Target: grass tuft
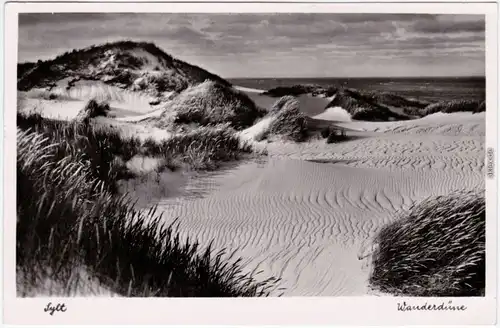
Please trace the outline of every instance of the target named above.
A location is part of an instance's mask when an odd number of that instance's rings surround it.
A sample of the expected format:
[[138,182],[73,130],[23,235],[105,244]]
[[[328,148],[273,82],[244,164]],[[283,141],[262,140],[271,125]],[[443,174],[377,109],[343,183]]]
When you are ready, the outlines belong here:
[[110,105],[106,102],[100,102],[95,99],[90,99],[87,103],[83,109],[79,112],[75,118],[76,121],[81,122],[88,122],[89,119],[94,118],[100,116],[106,116],[110,110]]
[[475,100],[453,100],[449,101],[444,101],[432,104],[426,107],[422,111],[422,115],[424,116],[432,114],[439,112],[445,113],[464,112],[480,112],[486,110],[484,102],[479,101]]
[[322,129],[321,129],[320,133],[321,137],[325,138],[327,144],[341,142],[349,139],[346,134],[345,129],[332,126],[328,127],[326,127]]
[[253,102],[248,96],[241,92],[224,85],[211,81],[206,81],[202,83],[186,89],[170,101],[166,103],[165,107],[168,113],[175,112],[176,114],[175,123],[187,124],[196,123],[204,126],[222,124],[228,124],[235,129],[239,130],[253,125],[256,119],[265,115]]
[[300,105],[298,100],[292,96],[284,96],[277,101],[273,106],[270,113],[276,115],[269,126],[268,135],[278,135],[296,142],[301,142],[306,140],[308,136],[307,118],[300,110]]
[[378,247],[373,256],[373,271],[370,278],[371,285],[384,292],[396,295],[419,296],[424,297],[435,296],[484,296],[485,280],[485,206],[484,191],[458,192],[450,196],[442,196],[430,199],[414,206],[398,220],[384,227],[377,236],[375,242]]
[[147,156],[154,156],[160,154],[169,154],[170,163],[184,163],[192,170],[212,170],[218,168],[221,162],[226,162],[240,159],[243,154],[248,154],[253,152],[252,147],[248,144],[241,141],[236,135],[234,130],[225,125],[213,127],[202,127],[187,133],[176,135],[160,143],[154,141],[150,139],[146,140],[143,144],[142,153]]

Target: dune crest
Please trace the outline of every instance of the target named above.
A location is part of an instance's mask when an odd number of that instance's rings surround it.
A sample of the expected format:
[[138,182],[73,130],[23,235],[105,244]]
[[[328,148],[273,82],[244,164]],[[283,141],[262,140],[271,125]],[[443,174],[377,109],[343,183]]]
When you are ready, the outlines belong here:
[[316,119],[317,119],[333,121],[347,122],[352,120],[351,116],[348,111],[340,107],[329,107],[322,113],[312,117]]

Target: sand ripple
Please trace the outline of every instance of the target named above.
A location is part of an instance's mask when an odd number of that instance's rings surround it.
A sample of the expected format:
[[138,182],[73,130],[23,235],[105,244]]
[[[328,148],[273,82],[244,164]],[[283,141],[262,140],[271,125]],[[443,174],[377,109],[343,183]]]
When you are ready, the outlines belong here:
[[383,224],[390,222],[397,211],[408,208],[412,202],[421,200],[430,195],[445,194],[453,190],[476,187],[482,183],[481,175],[459,171],[435,169],[410,172],[404,169],[382,170],[374,168],[359,168],[336,164],[325,164],[289,159],[271,159],[267,164],[246,163],[224,174],[211,177],[212,190],[206,197],[195,199],[176,206],[170,206],[164,202],[162,207],[170,218],[180,217],[184,231],[199,238],[205,243],[212,239],[216,239],[216,247],[240,250],[237,254],[247,259],[249,269],[259,265],[264,272],[281,276],[285,279],[283,287],[287,288],[286,295],[363,295],[368,292],[366,288],[367,275],[357,257],[362,242],[372,237]]

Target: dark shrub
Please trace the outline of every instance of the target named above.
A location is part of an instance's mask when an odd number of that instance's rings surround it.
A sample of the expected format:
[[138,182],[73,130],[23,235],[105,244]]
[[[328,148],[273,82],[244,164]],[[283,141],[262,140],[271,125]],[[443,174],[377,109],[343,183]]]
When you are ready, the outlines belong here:
[[289,96],[284,96],[274,104],[271,113],[277,113],[276,116],[269,126],[269,135],[278,135],[296,142],[301,142],[306,140],[308,136],[307,119],[305,115],[300,110],[300,104],[296,98]]
[[439,112],[447,113],[462,112],[476,112],[481,105],[480,101],[474,100],[452,100],[450,101],[444,101],[432,104],[423,109],[422,113],[424,117],[425,116]]
[[384,292],[397,295],[420,296],[424,297],[435,296],[484,296],[485,280],[485,206],[484,191],[478,192],[459,192],[448,196],[442,196],[427,200],[413,207],[398,220],[384,227],[377,236],[374,243],[379,245],[373,256],[373,271],[370,278],[371,285]]
[[330,129],[329,135],[327,137],[326,143],[331,144],[329,143],[334,143],[342,141],[347,140],[347,137],[344,129],[343,129],[334,128]]
[[331,130],[330,127],[325,127],[321,129],[320,133],[322,138],[326,138],[331,134]]
[[392,111],[387,107],[377,102],[377,97],[370,93],[364,93],[360,91],[352,89],[340,89],[333,100],[328,104],[327,108],[332,107],[341,107],[350,113],[352,118],[357,120],[374,121],[387,121],[395,119],[400,120],[406,120],[410,117],[406,115],[399,114]]
[[74,121],[81,122],[88,122],[89,119],[94,118],[100,116],[106,116],[110,110],[109,104],[105,102],[99,102],[94,99],[90,99],[87,103],[85,107],[79,112]]
[[484,99],[479,105],[473,112],[473,113],[477,113],[486,111],[486,105]]
[[175,123],[197,123],[201,125],[212,125],[229,123],[231,127],[239,130],[253,125],[256,119],[263,116],[262,112],[247,95],[227,86],[210,81],[205,82],[185,90],[166,104],[166,111],[177,113]]

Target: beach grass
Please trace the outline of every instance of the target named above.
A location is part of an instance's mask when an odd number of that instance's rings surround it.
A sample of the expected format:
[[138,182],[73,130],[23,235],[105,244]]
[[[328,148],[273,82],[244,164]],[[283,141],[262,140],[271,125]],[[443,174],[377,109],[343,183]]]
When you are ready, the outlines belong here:
[[188,88],[170,101],[165,104],[165,110],[169,113],[173,112],[176,113],[174,122],[180,124],[188,124],[195,123],[204,126],[223,124],[228,124],[233,128],[239,130],[246,128],[254,124],[257,118],[264,116],[265,112],[256,106],[252,100],[244,93],[230,87],[211,81],[206,81]]
[[236,135],[234,130],[227,125],[220,125],[213,127],[202,127],[184,134],[178,134],[161,142],[158,142],[150,138],[146,139],[142,147],[141,153],[147,156],[156,156],[160,154],[166,155],[167,153],[172,162],[182,163],[186,164],[188,169],[193,170],[212,170],[218,168],[220,163],[241,159],[244,155],[252,153],[253,149],[250,144],[242,142]]
[[179,226],[163,218],[154,207],[148,211],[134,209],[134,201],[127,196],[114,193],[112,188],[115,177],[110,169],[115,161],[114,155],[119,154],[124,158],[132,157],[140,145],[136,139],[123,140],[115,131],[100,130],[84,124],[46,121],[39,117],[22,117],[17,123],[25,129],[18,129],[17,144],[17,236],[16,259],[18,291],[20,296],[39,295],[89,295],[96,291],[95,285],[115,295],[135,297],[140,296],[207,297],[267,296],[280,280],[273,278],[256,281],[254,272],[244,274],[240,259],[231,259],[224,250],[215,251],[212,247],[203,248],[193,239],[182,240],[179,233]]
[[458,100],[444,101],[438,102],[430,105],[426,107],[422,110],[422,115],[424,116],[432,114],[439,112],[445,113],[464,112],[476,112],[474,113],[485,111],[486,109],[484,101],[483,102],[475,100],[470,100],[456,99]]
[[87,121],[92,118],[100,116],[106,116],[110,110],[110,105],[106,102],[101,102],[95,99],[90,99],[86,104],[84,108],[80,110],[75,119],[76,121],[83,122]]
[[297,142],[301,142],[306,140],[308,136],[308,131],[306,115],[300,111],[300,103],[294,96],[283,96],[275,102],[270,111],[270,115],[275,115],[269,126],[267,134],[271,136],[278,136]]
[[371,285],[376,289],[395,295],[419,296],[423,297],[452,296],[484,296],[485,282],[485,206],[484,191],[471,191],[469,192],[459,192],[449,195],[428,199],[414,206],[398,220],[384,227],[377,236],[375,242],[378,247],[373,258],[373,271],[370,278]]
[[17,117],[18,125],[21,129],[28,129],[48,135],[53,142],[62,142],[66,140],[72,140],[66,145],[81,153],[91,165],[94,177],[107,182],[107,186],[113,191],[116,179],[128,175],[123,164],[137,155],[161,158],[167,163],[164,167],[177,168],[183,168],[191,170],[215,170],[224,162],[237,160],[253,153],[254,150],[250,144],[241,141],[236,135],[236,131],[227,125],[221,125],[206,127],[200,127],[187,133],[177,134],[168,139],[160,141],[150,138],[143,141],[136,137],[124,137],[116,127],[95,125],[87,119],[67,122],[43,118],[39,113],[19,113]]

